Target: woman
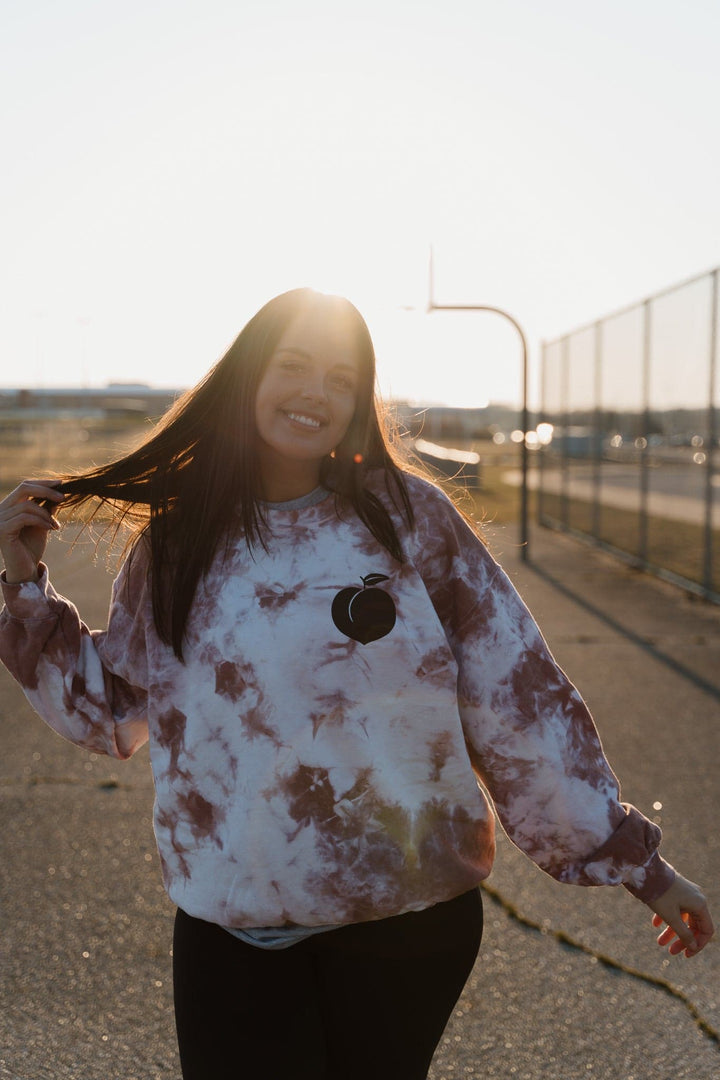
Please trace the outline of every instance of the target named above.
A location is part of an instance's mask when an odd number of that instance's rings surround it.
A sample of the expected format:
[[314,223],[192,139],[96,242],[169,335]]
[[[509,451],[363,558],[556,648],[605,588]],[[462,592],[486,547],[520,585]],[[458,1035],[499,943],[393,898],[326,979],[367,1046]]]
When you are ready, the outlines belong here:
[[[36,709],[56,731],[84,747],[126,758],[149,738],[156,794],[155,829],[166,888],[178,909],[173,947],[176,1017],[184,1080],[263,1074],[293,1078],[421,1080],[477,954],[483,928],[478,883],[489,873],[494,853],[493,816],[481,780],[508,834],[539,866],[563,882],[623,885],[653,908],[662,946],[694,956],[712,936],[712,923],[701,890],[675,873],[658,853],[659,829],[623,802],[587,709],[551,656],[529,613],[470,525],[435,486],[403,467],[382,430],[374,400],[374,352],[366,324],[349,301],[297,289],[272,300],[252,319],[206,379],[179,402],[144,445],[120,461],[63,482],[25,481],[0,506],[0,544],[5,562],[5,610],[0,620],[0,653]],[[71,604],[54,593],[41,560],[56,508],[75,505],[96,494],[137,525],[131,551],[116,581],[107,632],[88,633]]]

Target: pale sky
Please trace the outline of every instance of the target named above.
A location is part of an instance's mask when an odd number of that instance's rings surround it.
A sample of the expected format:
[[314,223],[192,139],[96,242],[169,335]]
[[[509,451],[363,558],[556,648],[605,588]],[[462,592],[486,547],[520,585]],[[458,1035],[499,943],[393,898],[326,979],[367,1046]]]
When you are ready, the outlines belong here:
[[494,304],[507,309],[527,328],[535,386],[539,342],[720,263],[720,153],[718,136],[720,5],[706,0],[608,0],[602,5],[573,0],[364,0],[363,5],[330,0],[108,0],[3,0],[0,4],[1,191],[0,385],[103,385],[110,379],[176,386],[196,383],[260,305],[283,289],[306,284],[350,296],[365,314],[376,339],[382,388],[387,395],[467,405],[519,400],[519,348],[513,330],[494,315],[425,315],[428,246],[434,244],[437,302]]

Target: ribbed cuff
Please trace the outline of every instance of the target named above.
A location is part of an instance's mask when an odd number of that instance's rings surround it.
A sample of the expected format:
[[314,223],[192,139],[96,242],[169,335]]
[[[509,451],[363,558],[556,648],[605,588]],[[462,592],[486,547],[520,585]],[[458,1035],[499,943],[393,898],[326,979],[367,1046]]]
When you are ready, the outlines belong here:
[[676,872],[672,866],[662,858],[658,851],[655,851],[644,867],[638,869],[634,874],[637,883],[629,882],[624,882],[624,887],[636,898],[646,903],[650,903],[658,898],[672,886],[676,876]]
[[51,614],[48,602],[49,583],[47,568],[44,563],[39,563],[38,568],[40,576],[37,582],[31,581],[16,583],[7,583],[4,570],[0,576],[0,582],[7,612],[10,616],[21,620],[43,618]]

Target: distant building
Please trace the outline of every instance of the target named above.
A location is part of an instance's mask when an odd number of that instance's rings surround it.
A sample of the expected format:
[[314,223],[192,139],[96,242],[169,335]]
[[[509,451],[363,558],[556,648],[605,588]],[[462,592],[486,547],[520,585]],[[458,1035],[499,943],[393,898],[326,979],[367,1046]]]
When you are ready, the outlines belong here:
[[56,416],[66,418],[96,416],[135,416],[139,419],[161,416],[183,391],[179,389],[160,389],[137,383],[111,383],[103,388],[54,387],[26,389],[0,388],[0,415],[27,418]]

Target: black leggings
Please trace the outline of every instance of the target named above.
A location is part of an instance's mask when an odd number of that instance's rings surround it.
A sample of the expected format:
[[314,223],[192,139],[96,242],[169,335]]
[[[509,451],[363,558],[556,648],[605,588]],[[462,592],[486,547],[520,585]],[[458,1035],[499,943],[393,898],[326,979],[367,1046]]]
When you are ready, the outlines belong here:
[[238,940],[221,928],[178,911],[175,924],[173,963],[176,1020],[183,1080],[425,1080],[435,1048],[476,959],[482,934],[482,906],[478,889],[425,910],[321,933],[283,950],[264,950]]

